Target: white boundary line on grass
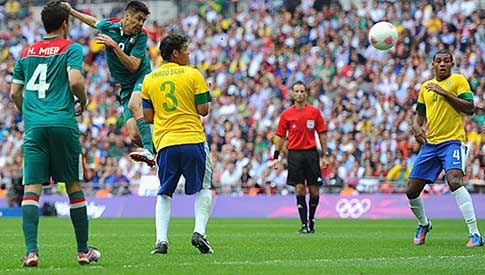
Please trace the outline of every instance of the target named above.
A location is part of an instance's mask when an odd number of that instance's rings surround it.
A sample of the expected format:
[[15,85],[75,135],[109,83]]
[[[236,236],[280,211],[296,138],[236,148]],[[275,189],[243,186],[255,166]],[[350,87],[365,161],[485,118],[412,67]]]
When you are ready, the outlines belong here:
[[[301,264],[303,262],[308,263],[343,263],[350,264],[353,262],[397,261],[410,260],[416,260],[425,258],[430,259],[435,258],[443,260],[444,259],[450,259],[452,260],[470,258],[485,258],[485,255],[475,254],[474,255],[442,256],[429,256],[421,257],[423,256],[401,257],[388,257],[366,258],[356,258],[334,259],[306,259],[284,260],[276,259],[278,260],[252,261],[215,261],[203,263],[207,265],[262,265],[286,263],[297,263]],[[161,267],[157,264],[126,264],[120,266],[128,269],[139,268]],[[0,273],[23,272],[31,272],[33,268],[17,268],[15,269],[10,269],[0,270]],[[65,267],[55,267],[51,266],[46,268],[40,267],[38,271],[56,271],[71,270],[71,268]],[[101,262],[100,264],[96,264],[87,267],[88,270],[95,269],[105,269]],[[199,263],[186,262],[188,263],[172,264],[169,265],[182,266],[186,266],[199,265]]]

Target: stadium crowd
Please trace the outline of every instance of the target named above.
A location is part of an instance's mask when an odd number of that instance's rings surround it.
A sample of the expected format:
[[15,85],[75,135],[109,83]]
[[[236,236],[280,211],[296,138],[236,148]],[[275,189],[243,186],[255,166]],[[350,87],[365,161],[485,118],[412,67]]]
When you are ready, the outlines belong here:
[[[147,49],[153,68],[160,66],[161,60],[158,54],[158,43],[165,34],[172,32],[184,33],[190,38],[191,64],[200,69],[210,86],[213,99],[210,115],[203,120],[210,149],[214,175],[213,183],[218,193],[238,195],[288,193],[285,169],[274,170],[270,168],[274,133],[279,114],[291,104],[289,88],[294,81],[303,80],[309,88],[309,102],[320,109],[327,123],[329,147],[333,161],[322,172],[326,180],[324,191],[354,194],[353,185],[360,192],[392,192],[404,185],[419,148],[408,130],[414,116],[417,94],[422,83],[431,77],[430,62],[436,50],[447,47],[452,51],[455,61],[454,72],[462,73],[469,79],[477,108],[475,115],[465,118],[468,141],[466,182],[485,181],[485,77],[485,12],[476,6],[476,1],[373,1],[372,5],[364,1],[345,10],[337,3],[319,6],[307,0],[296,6],[288,2],[264,1],[264,5],[237,6],[238,11],[223,15],[210,8],[202,12],[194,11],[177,17],[164,24],[158,23],[156,15],[150,15],[145,25],[149,35]],[[94,42],[95,33],[77,20],[72,20],[70,38],[83,45],[85,57],[85,75],[90,101],[88,109],[79,119],[85,163],[86,193],[102,197],[136,193],[143,176],[156,174],[156,170],[130,160],[128,153],[133,149],[123,122],[117,89],[110,80],[103,47]],[[22,173],[22,118],[9,98],[9,89],[14,63],[25,46],[40,38],[43,33],[40,23],[32,21],[22,4],[16,14],[3,10],[1,18],[10,30],[0,34],[0,181],[3,190],[0,195],[11,192]],[[379,51],[371,47],[367,40],[367,33],[373,23],[382,20],[391,21],[399,30],[399,42],[390,51]],[[442,186],[427,192],[446,192],[446,185]],[[122,11],[115,10],[107,16],[120,16]]]

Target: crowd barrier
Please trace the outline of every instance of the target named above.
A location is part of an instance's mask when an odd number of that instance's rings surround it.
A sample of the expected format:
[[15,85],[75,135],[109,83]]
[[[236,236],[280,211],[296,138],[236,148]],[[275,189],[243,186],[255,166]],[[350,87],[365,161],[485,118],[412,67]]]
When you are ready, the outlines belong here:
[[[316,214],[316,218],[331,218],[354,219],[361,218],[368,219],[413,218],[405,194],[377,194],[350,196],[331,195],[320,195],[320,202]],[[275,196],[243,196],[239,197],[225,196],[217,196],[213,197],[212,217],[221,218],[292,218],[299,217],[294,196]],[[110,198],[87,198],[88,214],[91,218],[116,217],[154,217],[156,197],[152,196],[123,196]],[[423,195],[427,215],[433,218],[462,218],[454,197],[450,194],[444,195]],[[172,217],[193,217],[193,196],[175,195],[172,202]],[[40,206],[47,202],[55,205],[58,216],[69,216],[69,204],[67,196],[47,195],[40,198]],[[485,194],[472,194],[477,218],[485,218]],[[19,216],[21,212],[6,208],[0,208],[0,216]],[[6,199],[0,199],[0,207],[6,207]]]

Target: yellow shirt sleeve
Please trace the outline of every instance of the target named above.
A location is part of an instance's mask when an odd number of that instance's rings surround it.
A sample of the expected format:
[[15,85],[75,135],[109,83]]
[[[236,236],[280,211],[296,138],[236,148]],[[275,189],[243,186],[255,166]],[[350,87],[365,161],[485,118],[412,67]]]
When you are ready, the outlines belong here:
[[145,77],[143,82],[142,84],[141,97],[146,100],[151,101],[148,87],[149,89],[149,84],[150,80],[149,79],[151,78],[151,74],[150,74]]
[[457,89],[457,96],[461,95],[462,94],[467,92],[471,92],[471,89],[469,83],[466,78],[462,75],[460,75],[459,79],[459,83]]

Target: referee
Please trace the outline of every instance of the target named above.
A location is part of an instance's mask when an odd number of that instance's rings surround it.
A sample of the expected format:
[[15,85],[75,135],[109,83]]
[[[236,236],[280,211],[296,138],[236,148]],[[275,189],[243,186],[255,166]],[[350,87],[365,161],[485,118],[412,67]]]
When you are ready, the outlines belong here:
[[[315,132],[317,132],[324,157],[323,162],[325,168],[328,163],[328,158],[329,154],[327,150],[326,124],[319,109],[307,103],[307,89],[305,84],[301,81],[297,81],[292,86],[292,96],[294,100],[294,104],[282,112],[275,135],[275,150],[273,160],[273,169],[279,169],[279,162],[278,158],[283,146],[284,140],[288,132],[288,180],[287,184],[295,187],[297,201],[297,205],[302,225],[299,234],[314,233],[315,214],[319,201],[319,189],[322,184],[321,172],[319,162],[319,153],[317,150],[315,138]],[[306,188],[305,184],[308,185],[310,195],[309,208],[308,214],[306,200]]]

